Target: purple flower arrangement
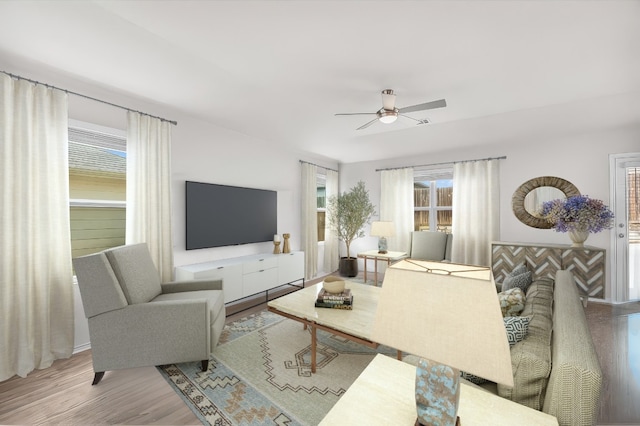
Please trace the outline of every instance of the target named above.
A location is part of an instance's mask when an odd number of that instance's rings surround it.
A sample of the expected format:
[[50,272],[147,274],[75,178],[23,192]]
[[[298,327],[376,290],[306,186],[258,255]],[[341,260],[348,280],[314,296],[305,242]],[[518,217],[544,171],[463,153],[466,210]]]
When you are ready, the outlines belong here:
[[592,199],[585,195],[580,195],[562,199],[558,199],[544,202],[540,214],[545,219],[553,225],[552,228],[557,232],[580,231],[586,231],[590,233],[597,233],[603,230],[612,228],[614,215],[608,207],[600,200]]

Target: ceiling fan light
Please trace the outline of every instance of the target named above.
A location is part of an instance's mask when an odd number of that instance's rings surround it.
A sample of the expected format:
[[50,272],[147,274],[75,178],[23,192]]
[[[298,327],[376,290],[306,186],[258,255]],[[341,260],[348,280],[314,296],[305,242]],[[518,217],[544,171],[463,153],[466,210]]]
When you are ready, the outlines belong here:
[[379,121],[385,124],[389,124],[395,122],[397,119],[397,115],[384,115],[379,117]]

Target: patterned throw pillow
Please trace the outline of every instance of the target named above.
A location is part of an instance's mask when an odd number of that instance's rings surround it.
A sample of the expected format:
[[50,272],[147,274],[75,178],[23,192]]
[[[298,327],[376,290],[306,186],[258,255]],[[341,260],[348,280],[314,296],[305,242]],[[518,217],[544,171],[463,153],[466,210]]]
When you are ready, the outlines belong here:
[[503,319],[507,335],[508,340],[510,347],[514,345],[518,342],[523,340],[526,336],[528,332],[528,327],[531,317],[527,316],[514,316],[510,317],[504,317]]
[[529,271],[524,263],[520,263],[513,269],[509,275],[514,276],[519,275],[523,273]]
[[523,310],[525,305],[525,294],[523,290],[518,287],[514,287],[500,293],[498,293],[498,296],[503,317],[516,316],[520,314]]
[[480,384],[488,382],[489,381],[485,379],[466,372],[465,371],[461,371],[461,377],[475,384]]
[[530,271],[527,271],[517,275],[513,275],[509,274],[503,282],[502,287],[503,292],[512,288],[519,287],[525,294],[527,290],[532,281],[532,275]]
[[[525,338],[528,331],[528,327],[531,317],[527,316],[525,317],[516,316],[512,317],[504,317],[503,319],[508,340],[510,347],[514,345]],[[487,382],[487,380],[463,371],[461,371],[461,377],[475,384],[481,384]]]

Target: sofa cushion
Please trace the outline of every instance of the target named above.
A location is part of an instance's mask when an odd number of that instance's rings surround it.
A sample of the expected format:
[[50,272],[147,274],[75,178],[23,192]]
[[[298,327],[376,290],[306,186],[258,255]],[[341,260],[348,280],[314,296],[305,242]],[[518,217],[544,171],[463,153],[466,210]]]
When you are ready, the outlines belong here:
[[525,295],[521,288],[515,287],[502,292],[498,294],[501,309],[503,317],[513,316],[517,316],[521,313],[525,306]]
[[546,345],[551,345],[551,341],[553,322],[553,289],[554,281],[548,278],[541,278],[532,283],[527,293],[525,307],[521,314],[522,315],[532,316],[529,325],[529,331],[528,338],[538,340]]
[[[502,319],[504,320],[505,330],[507,334],[507,338],[510,346],[512,346],[526,337],[527,333],[527,328],[530,318],[528,317],[509,317]],[[483,378],[461,370],[461,377],[475,384],[482,384],[488,381]]]
[[537,280],[531,284],[526,294],[525,308],[520,315],[530,317],[528,325],[528,332],[526,338],[511,347],[511,360],[514,379],[514,388],[498,384],[498,395],[537,410],[541,410],[543,405],[546,387],[551,370],[551,345],[553,302],[553,283],[551,279],[544,278]]

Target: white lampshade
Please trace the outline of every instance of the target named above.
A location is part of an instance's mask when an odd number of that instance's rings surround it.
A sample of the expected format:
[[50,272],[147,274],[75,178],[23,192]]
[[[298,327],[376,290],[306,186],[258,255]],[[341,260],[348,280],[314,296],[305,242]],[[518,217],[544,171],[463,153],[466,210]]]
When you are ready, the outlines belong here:
[[409,260],[403,260],[389,267],[385,274],[373,327],[372,340],[379,343],[509,386],[513,386],[513,377],[509,344],[491,270],[487,267],[436,262]]
[[384,237],[391,237],[395,235],[395,227],[393,222],[389,221],[376,221],[372,222],[370,234],[371,236]]

